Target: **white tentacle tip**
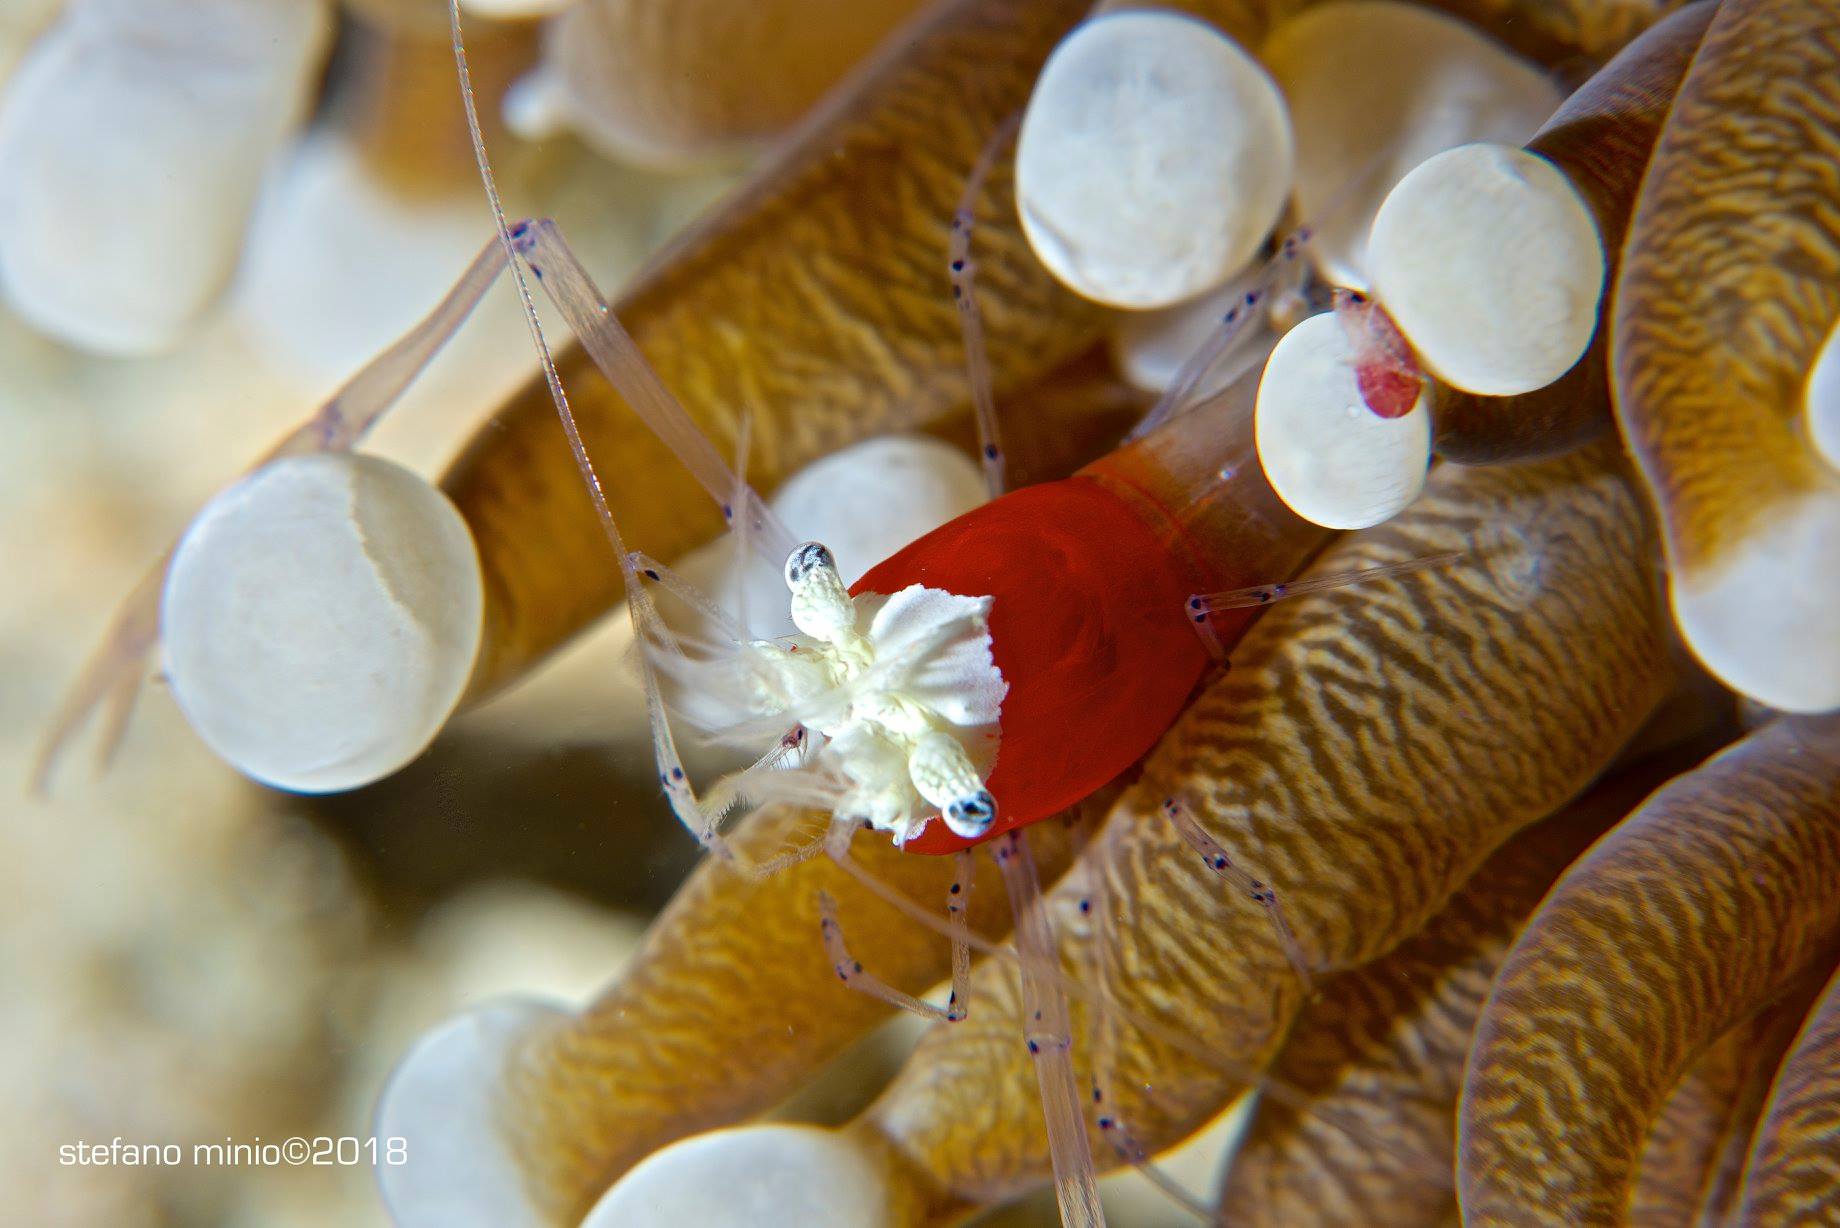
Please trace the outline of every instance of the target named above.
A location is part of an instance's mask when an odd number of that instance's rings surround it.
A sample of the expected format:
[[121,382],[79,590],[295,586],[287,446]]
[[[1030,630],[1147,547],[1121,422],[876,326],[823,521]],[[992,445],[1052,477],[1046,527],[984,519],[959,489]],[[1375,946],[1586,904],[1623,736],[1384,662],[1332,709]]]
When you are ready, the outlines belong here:
[[1677,624],[1692,651],[1721,682],[1744,695],[1785,712],[1814,713],[1840,708],[1840,635],[1836,635],[1835,612],[1840,606],[1840,495],[1830,490],[1801,496],[1771,510],[1765,523],[1730,551],[1730,558],[1716,567],[1674,571],[1670,599]]
[[1476,142],[1430,157],[1398,182],[1378,210],[1369,236],[1368,269],[1378,295],[1426,365],[1448,384],[1480,395],[1507,396],[1539,389],[1559,378],[1580,359],[1596,330],[1607,265],[1603,244],[1590,211],[1572,183],[1548,160],[1518,147]]
[[379,1099],[374,1128],[381,1157],[376,1170],[383,1199],[397,1228],[552,1228],[552,1222],[533,1201],[503,1128],[504,1073],[517,1044],[537,1029],[561,1024],[571,1016],[560,1008],[528,999],[491,1003],[451,1019],[426,1034],[406,1054],[391,1075]]
[[1280,21],[1260,52],[1284,92],[1298,138],[1294,212],[1310,220],[1313,236],[1307,255],[1327,280],[1339,286],[1368,289],[1366,244],[1373,217],[1390,187],[1415,166],[1442,150],[1478,140],[1521,142],[1532,136],[1564,99],[1556,81],[1538,65],[1516,55],[1472,23],[1422,5],[1391,0],[1332,0]]
[[318,453],[272,461],[211,499],[176,548],[162,595],[161,616],[165,666],[176,700],[195,731],[221,758],[258,781],[299,792],[325,792],[359,787],[399,769],[422,752],[460,701],[482,638],[484,591],[479,559],[466,523],[446,496],[418,475],[387,460],[348,453]]
[[1172,305],[1221,284],[1249,260],[1278,217],[1291,185],[1294,142],[1283,99],[1266,71],[1235,43],[1201,20],[1173,12],[1136,10],[1111,13],[1083,22],[1055,48],[1036,83],[1018,137],[1015,192],[1023,230],[1037,256],[1064,285],[1096,301],[1134,310]]
[[884,1177],[872,1157],[843,1134],[811,1127],[775,1124],[714,1131],[675,1143],[644,1160],[611,1188],[583,1221],[581,1228],[751,1228],[765,1224],[796,1224],[806,1228],[878,1228],[886,1222]]
[[13,308],[34,327],[75,347],[115,357],[165,352],[181,341],[218,298],[238,263],[252,207],[268,167],[306,109],[332,24],[329,4],[278,0],[226,4],[179,0],[66,4],[59,20],[36,40],[7,82],[0,108],[0,284]]
[[1289,507],[1304,519],[1332,529],[1358,529],[1382,522],[1406,507],[1422,489],[1429,462],[1430,434],[1429,415],[1423,396],[1403,417],[1382,418],[1367,407],[1357,383],[1354,352],[1346,330],[1331,312],[1303,320],[1280,340],[1268,362],[1259,387],[1255,411],[1255,445],[1268,482]]

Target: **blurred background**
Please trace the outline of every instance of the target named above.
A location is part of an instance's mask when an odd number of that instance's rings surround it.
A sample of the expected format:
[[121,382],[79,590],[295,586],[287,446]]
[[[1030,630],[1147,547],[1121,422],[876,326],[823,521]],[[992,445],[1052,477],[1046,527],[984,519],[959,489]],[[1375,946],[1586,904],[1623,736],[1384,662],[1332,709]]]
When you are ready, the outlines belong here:
[[[386,1071],[419,1032],[471,1002],[511,992],[581,1000],[612,977],[695,853],[654,795],[649,748],[637,739],[618,629],[588,637],[515,692],[464,715],[423,759],[385,783],[339,797],[293,797],[248,784],[195,740],[156,677],[112,766],[99,773],[81,740],[43,797],[26,788],[39,738],[115,605],[206,499],[432,305],[492,231],[465,133],[441,0],[0,0],[0,572],[0,911],[0,1181],[4,1223],[62,1226],[382,1225],[369,1168],[61,1166],[57,1149],[75,1142],[180,1144],[365,1134]],[[598,130],[576,135],[545,59],[542,20],[561,5],[480,0],[469,15],[468,48],[507,209],[556,217],[602,286],[611,290],[746,169],[765,136],[671,158]],[[514,298],[502,284],[366,447],[432,476],[488,410],[535,369]],[[787,1110],[806,1119],[839,1120],[866,1100],[913,1033],[897,1022]],[[1150,1195],[1124,1190],[1121,1223],[1183,1222]],[[1195,1146],[1183,1175],[1205,1189],[1218,1144]],[[1007,1224],[1055,1222],[1051,1199],[1002,1213]]]

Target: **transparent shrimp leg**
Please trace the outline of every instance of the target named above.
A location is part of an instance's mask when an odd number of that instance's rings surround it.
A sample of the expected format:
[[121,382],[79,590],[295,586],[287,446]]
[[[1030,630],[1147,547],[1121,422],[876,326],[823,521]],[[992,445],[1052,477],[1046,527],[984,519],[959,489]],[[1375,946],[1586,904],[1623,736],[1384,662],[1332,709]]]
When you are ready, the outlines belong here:
[[688,583],[643,554],[625,551],[609,516],[608,521],[626,583],[628,609],[639,651],[635,654],[646,705],[659,781],[671,810],[703,847],[739,872],[758,879],[810,857],[823,848],[822,838],[764,862],[754,862],[738,854],[720,834],[720,822],[738,803],[750,797],[751,787],[761,774],[776,770],[785,760],[803,751],[809,736],[802,726],[795,726],[774,747],[747,768],[718,779],[704,797],[699,797],[684,765],[668,715],[653,651],[683,658],[683,646],[662,617],[645,580],[660,582],[723,625],[728,616]]
[[[775,747],[743,770],[720,777],[698,800],[698,813],[718,821],[740,802],[751,799],[753,788],[761,775],[779,770],[787,760],[799,754],[808,735],[802,727],[796,727],[785,735]],[[752,860],[730,852],[725,856],[729,868],[752,881],[760,881],[822,853],[828,845],[826,836],[820,835],[764,860]]]
[[966,182],[951,222],[948,255],[952,297],[959,314],[969,383],[980,446],[979,455],[989,494],[993,499],[1006,491],[1006,459],[1002,448],[982,317],[975,295],[976,264],[972,250],[976,202],[999,155],[1013,140],[1021,124],[1022,112],[1012,113],[997,129],[984,146]]
[[[755,545],[777,564],[791,552],[793,539],[763,501],[728,469],[713,445],[658,378],[553,225],[547,221],[508,223],[486,151],[465,51],[458,0],[448,0],[449,21],[463,103],[476,160],[504,258],[517,286],[529,333],[572,454],[622,572],[636,643],[650,646],[674,643],[612,514],[602,482],[588,454],[539,319],[524,272],[525,266],[546,289],[585,349],[616,389],[721,506],[732,526],[738,513],[752,529]],[[637,655],[660,781],[672,811],[700,843],[730,865],[743,862],[717,831],[718,816],[700,803],[683,764],[667,714],[656,669],[646,651]],[[745,507],[735,507],[737,491],[745,491]]]
[[522,221],[508,228],[508,240],[570,325],[584,349],[622,397],[717,502],[729,524],[746,526],[752,547],[777,569],[797,542],[771,509],[723,460],[714,445],[657,376],[551,220]]
[[1196,400],[1196,389],[1216,366],[1232,357],[1241,373],[1259,365],[1277,339],[1268,325],[1306,310],[1319,291],[1306,256],[1317,230],[1365,199],[1362,188],[1387,166],[1389,151],[1382,148],[1357,169],[1329,199],[1320,212],[1282,238],[1265,264],[1254,273],[1243,295],[1225,313],[1213,333],[1178,371],[1176,377],[1142,421],[1127,436],[1127,441],[1139,438],[1188,409]]
[[1308,993],[1314,987],[1309,960],[1288,922],[1274,889],[1237,865],[1220,845],[1205,830],[1189,808],[1178,799],[1171,797],[1162,801],[1163,812],[1183,838],[1215,873],[1236,889],[1242,891],[1267,912],[1282,948]]
[[630,558],[634,569],[639,576],[658,585],[710,622],[712,630],[728,638],[738,640],[745,635],[742,620],[713,600],[699,588],[664,564],[641,551],[631,551]]
[[1120,1160],[1131,1167],[1176,1206],[1204,1224],[1213,1222],[1213,1214],[1207,1205],[1151,1160],[1121,1119],[1104,1109],[1100,1089],[1094,1085],[1094,1102],[1098,1109],[1097,1125]]
[[1191,594],[1184,607],[1197,631],[1217,660],[1224,660],[1225,656],[1221,643],[1212,628],[1212,614],[1225,610],[1261,607],[1282,599],[1334,588],[1351,586],[1450,563],[1463,557],[1462,551],[1449,551],[1375,567],[1311,577],[1299,580],[1267,583],[1204,594]]
[[993,843],[993,852],[1008,891],[1015,922],[1015,941],[1021,960],[1022,1003],[1027,1024],[1026,1043],[1034,1061],[1047,1129],[1057,1197],[1064,1228],[1103,1228],[1105,1218],[1096,1183],[1096,1171],[1081,1110],[1081,1100],[1071,1059],[1072,1031],[1067,996],[1062,987],[1054,936],[1042,894],[1038,873],[1021,830],[1007,832]]
[[1134,1169],[1179,1208],[1205,1223],[1213,1218],[1204,1203],[1186,1190],[1180,1183],[1153,1163],[1121,1118],[1106,1103],[1101,1077],[1115,1070],[1115,1002],[1108,970],[1112,952],[1112,936],[1116,933],[1109,885],[1102,870],[1096,870],[1092,894],[1080,903],[1081,912],[1092,916],[1094,1000],[1098,1017],[1090,1032],[1096,1039],[1091,1096],[1096,1125],[1119,1159]]
[[812,736],[803,726],[795,725],[772,748],[745,769],[721,777],[700,797],[684,766],[663,700],[657,667],[646,648],[679,657],[685,656],[681,642],[659,613],[645,580],[656,581],[712,619],[723,632],[738,634],[726,613],[682,578],[640,552],[626,552],[621,559],[627,585],[629,614],[640,650],[636,655],[652,733],[654,756],[663,792],[674,814],[705,848],[743,875],[759,880],[823,851],[826,840],[822,837],[761,863],[737,853],[720,834],[720,823],[736,805],[751,798],[761,776],[775,771],[807,750]]
[[[393,405],[472,312],[505,266],[496,241],[488,242],[449,292],[424,319],[349,379],[331,398],[254,462],[248,471],[283,457],[322,451],[347,451],[356,445]],[[159,602],[174,547],[169,547],[118,606],[98,648],[91,655],[48,726],[34,761],[30,787],[36,792],[45,791],[64,748],[104,704],[107,713],[97,745],[97,765],[104,766],[118,747],[159,638]]]
[[1263,606],[1283,598],[1334,588],[1355,585],[1387,577],[1447,564],[1463,557],[1462,551],[1448,551],[1391,564],[1292,581],[1255,585],[1208,594],[1196,594],[1189,599],[1188,608],[1201,613],[1227,609]]
[[[834,901],[827,893],[819,892],[822,939],[840,980],[851,989],[923,1017],[957,1023],[968,1015],[971,965],[966,914],[975,871],[969,849],[955,854],[956,862],[947,897],[947,921],[952,934],[952,962],[951,985],[945,1005],[937,1005],[888,985],[869,971],[849,953]],[[846,820],[837,829],[841,841],[846,845],[856,825]]]
[[[1382,1150],[1407,1160],[1416,1160],[1415,1152],[1371,1131],[1366,1124],[1349,1114],[1323,1110],[1310,1094],[1259,1068],[1223,1056],[1186,1033],[1150,1017],[1123,1009],[1110,997],[1108,984],[1088,985],[1065,975],[1054,953],[1024,947],[1020,933],[1012,944],[992,941],[966,930],[965,940],[972,951],[1010,965],[1034,978],[1037,985],[1067,998],[1077,998],[1115,1024],[1124,1024],[1246,1084],[1260,1094],[1297,1109],[1312,1112],[1357,1145]],[[827,839],[830,857],[867,889],[919,925],[949,938],[954,936],[948,922],[898,890],[876,878],[847,855],[848,839],[853,827]],[[993,842],[994,846],[1022,833],[1014,832]],[[1031,1020],[1035,1008],[1028,1006]]]
[[737,433],[735,470],[729,499],[724,506],[725,515],[735,539],[732,591],[737,602],[733,621],[741,628],[749,626],[748,589],[744,576],[749,561],[754,530],[753,517],[734,518],[733,508],[747,505],[749,490],[746,478],[752,443],[752,414],[744,411],[741,415]]

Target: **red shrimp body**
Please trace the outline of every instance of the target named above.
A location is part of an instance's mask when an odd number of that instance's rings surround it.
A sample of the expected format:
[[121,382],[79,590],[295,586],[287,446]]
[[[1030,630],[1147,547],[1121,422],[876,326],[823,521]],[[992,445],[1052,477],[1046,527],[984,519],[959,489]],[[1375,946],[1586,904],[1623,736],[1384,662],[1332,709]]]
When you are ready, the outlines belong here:
[[935,821],[904,847],[925,854],[947,854],[1059,812],[1100,788],[1139,759],[1173,722],[1210,660],[1184,606],[1199,579],[1129,500],[1092,475],[1084,474],[1006,494],[922,537],[865,574],[852,591],[891,594],[914,583],[993,600],[989,620],[994,660],[1009,686],[999,717],[1000,745],[987,785],[997,802],[997,819],[987,835],[970,841]]

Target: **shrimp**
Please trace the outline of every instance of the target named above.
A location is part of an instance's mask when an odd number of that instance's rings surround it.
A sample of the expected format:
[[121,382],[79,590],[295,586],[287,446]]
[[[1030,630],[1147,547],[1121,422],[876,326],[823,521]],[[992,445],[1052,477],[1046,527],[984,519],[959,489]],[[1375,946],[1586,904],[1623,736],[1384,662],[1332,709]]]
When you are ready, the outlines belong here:
[[[675,813],[713,854],[736,860],[718,826],[737,804],[779,800],[827,807],[834,816],[823,849],[848,868],[848,840],[862,826],[883,831],[910,852],[961,854],[958,881],[968,880],[964,850],[990,840],[1014,909],[1023,991],[1062,1213],[1068,1224],[1103,1224],[1072,1063],[1068,1000],[1051,961],[1056,942],[1041,900],[1040,879],[1020,829],[1071,807],[1127,770],[1171,725],[1217,649],[1243,631],[1257,602],[1222,603],[1199,614],[1209,636],[1195,635],[1194,594],[1296,572],[1327,539],[1325,532],[1284,511],[1252,467],[1223,464],[1223,451],[1244,453],[1249,423],[1241,405],[1194,412],[1066,479],[1005,494],[917,540],[845,588],[832,553],[819,541],[792,545],[763,502],[725,466],[649,366],[550,222],[508,224],[497,196],[476,115],[454,6],[456,57],[482,178],[557,411],[627,583],[662,787]],[[777,641],[734,639],[735,625],[678,577],[627,549],[575,422],[530,296],[524,270],[545,287],[595,362],[711,494],[743,543],[783,562],[796,636]],[[660,677],[724,697],[739,719],[710,731],[732,742],[783,728],[751,767],[719,780],[699,798],[677,752]],[[968,1009],[969,964],[962,906],[950,902],[954,988],[946,1006],[937,1008],[882,983],[849,953],[833,906],[821,900],[823,940],[840,980],[892,1004],[954,1023]],[[665,625],[642,580],[663,584],[703,611],[728,643],[687,640]],[[966,313],[965,333],[982,426],[990,421],[975,311]],[[965,304],[970,224],[960,216],[950,254],[956,295]],[[810,845],[746,872],[765,874],[817,851]],[[981,454],[996,463],[1001,449],[987,433]],[[991,143],[973,174],[974,187],[987,168]]]

